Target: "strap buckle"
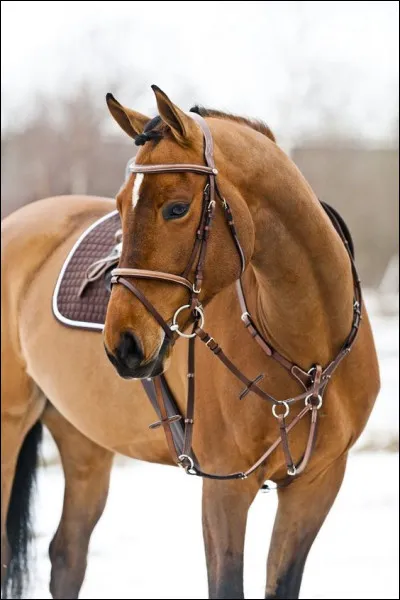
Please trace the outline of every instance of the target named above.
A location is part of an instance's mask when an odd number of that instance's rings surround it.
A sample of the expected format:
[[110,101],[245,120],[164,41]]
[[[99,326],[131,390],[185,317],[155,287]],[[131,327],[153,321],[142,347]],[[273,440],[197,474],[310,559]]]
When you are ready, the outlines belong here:
[[196,294],[200,294],[201,292],[202,287],[201,289],[201,287],[198,289],[197,290],[194,282],[192,285],[192,291]]

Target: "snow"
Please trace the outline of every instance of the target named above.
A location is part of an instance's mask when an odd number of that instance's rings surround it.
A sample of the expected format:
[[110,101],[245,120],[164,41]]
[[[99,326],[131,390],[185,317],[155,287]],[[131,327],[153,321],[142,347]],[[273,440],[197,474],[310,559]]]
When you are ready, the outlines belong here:
[[[381,367],[382,386],[380,395],[365,432],[351,454],[344,482],[338,497],[312,548],[306,567],[301,593],[302,598],[340,598],[359,599],[398,598],[398,453],[378,450],[398,441],[398,315],[387,317],[373,313],[372,321]],[[194,599],[207,598],[206,572],[201,527],[201,481],[173,468],[131,461],[118,461],[113,469],[109,497],[105,512],[92,537],[87,574],[80,598],[110,599],[115,598],[187,598]],[[50,598],[48,587],[50,569],[48,546],[60,518],[63,495],[63,476],[57,464],[40,470],[36,525],[37,539],[37,567],[35,572],[32,598]],[[259,494],[250,510],[245,553],[245,593],[247,598],[264,598],[265,563],[276,506],[276,492],[266,494]],[[52,447],[47,443],[47,457],[54,455]]]
[[[195,599],[207,598],[206,575],[201,529],[201,480],[186,476],[182,470],[132,461],[124,465],[116,466],[113,471],[108,503],[103,517],[93,535],[86,579],[82,591],[81,598],[111,599],[116,598],[126,599],[134,597],[146,599],[162,598]],[[302,598],[348,598],[355,599],[398,598],[397,566],[398,530],[397,510],[398,457],[396,453],[381,452],[375,453],[364,452],[351,455],[342,489],[311,551],[306,568],[302,591]],[[276,492],[258,495],[250,511],[246,543],[245,589],[247,598],[263,598],[266,555],[276,506]],[[35,579],[35,598],[49,598],[48,585],[50,564],[47,555],[47,548],[61,512],[63,482],[59,468],[54,466],[41,473],[37,524],[38,538],[38,573]]]
[[370,291],[364,294],[366,305],[369,310],[374,337],[380,365],[381,390],[366,428],[356,446],[357,448],[370,447],[384,448],[393,443],[398,443],[399,403],[399,313],[388,316],[384,316],[381,311],[377,312],[378,308],[385,304],[384,297],[380,296],[377,302],[377,296]]

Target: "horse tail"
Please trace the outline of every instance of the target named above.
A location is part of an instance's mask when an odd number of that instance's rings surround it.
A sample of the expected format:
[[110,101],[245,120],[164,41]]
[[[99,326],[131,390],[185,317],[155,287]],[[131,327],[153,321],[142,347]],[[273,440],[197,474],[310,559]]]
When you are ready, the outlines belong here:
[[30,545],[33,537],[31,508],[33,493],[35,489],[37,469],[39,460],[39,454],[42,438],[42,424],[39,420],[31,429],[25,438],[19,454],[13,484],[7,518],[7,534],[10,552],[10,558],[4,581],[2,585],[2,599],[14,598],[18,599],[25,598],[24,594],[29,582],[29,571]]

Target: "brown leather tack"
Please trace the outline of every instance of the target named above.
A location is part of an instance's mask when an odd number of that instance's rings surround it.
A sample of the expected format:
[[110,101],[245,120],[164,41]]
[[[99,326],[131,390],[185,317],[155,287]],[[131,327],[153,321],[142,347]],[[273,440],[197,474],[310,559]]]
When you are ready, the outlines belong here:
[[[204,190],[201,217],[189,262],[181,276],[165,273],[135,269],[115,269],[113,284],[121,284],[134,293],[163,328],[167,337],[171,338],[176,334],[170,324],[164,321],[155,307],[126,278],[148,278],[167,281],[186,286],[190,291],[189,305],[195,319],[193,327],[194,336],[189,341],[187,413],[183,421],[185,426],[183,454],[179,457],[176,450],[178,444],[174,437],[170,421],[160,393],[160,385],[156,380],[157,400],[168,445],[175,461],[186,469],[187,473],[214,479],[236,479],[245,478],[259,468],[274,449],[281,443],[283,448],[289,476],[291,480],[305,469],[315,443],[318,411],[322,404],[323,393],[335,369],[349,352],[357,334],[361,318],[362,301],[360,283],[355,266],[352,249],[340,216],[327,205],[322,205],[344,243],[351,262],[354,284],[354,302],[353,323],[349,334],[336,358],[325,367],[317,365],[307,372],[274,349],[264,338],[258,329],[248,310],[241,278],[237,281],[237,293],[242,315],[242,320],[246,329],[268,356],[275,360],[301,384],[304,391],[296,396],[283,400],[275,399],[259,387],[263,374],[253,379],[248,378],[232,361],[213,338],[198,325],[196,310],[199,306],[198,295],[201,289],[207,245],[218,198],[240,259],[242,275],[245,268],[245,260],[229,205],[221,194],[216,181],[217,171],[214,161],[212,136],[206,121],[195,113],[189,113],[202,129],[205,144],[204,155],[206,165],[180,164],[141,165],[135,164],[130,170],[135,173],[157,173],[190,172],[209,176]],[[274,416],[278,419],[280,436],[246,472],[238,472],[224,475],[204,473],[196,462],[192,449],[193,420],[195,399],[195,367],[194,354],[196,337],[200,339],[229,370],[235,377],[246,385],[239,398],[252,393],[271,403]],[[309,435],[304,455],[296,469],[289,448],[288,432],[310,411],[311,415]],[[286,417],[290,411],[290,405],[303,399],[305,406],[287,426]],[[198,257],[194,272],[194,281],[191,285],[188,278]],[[276,414],[277,405],[283,412]],[[286,479],[281,485],[288,485]]]
[[[259,387],[263,374],[251,379],[236,366],[212,337],[200,327],[198,321],[200,304],[198,298],[201,288],[208,241],[218,198],[240,260],[242,274],[245,268],[244,254],[238,237],[231,209],[219,190],[216,179],[218,173],[214,161],[212,136],[206,121],[194,112],[190,114],[203,131],[205,165],[181,164],[143,165],[134,164],[129,169],[135,173],[157,173],[188,172],[207,176],[200,221],[187,267],[181,275],[130,268],[115,268],[110,283],[123,285],[138,298],[161,326],[167,337],[173,340],[177,334],[173,326],[166,322],[155,307],[130,280],[143,278],[164,281],[185,287],[189,295],[188,303],[194,317],[193,330],[194,336],[189,340],[187,412],[185,418],[181,414],[163,376],[142,383],[160,419],[149,428],[163,427],[170,452],[175,462],[185,468],[188,473],[212,479],[244,479],[260,467],[281,443],[289,476],[278,485],[286,485],[304,471],[310,458],[316,439],[318,413],[327,384],[340,363],[350,351],[360,326],[362,306],[361,288],[354,261],[351,238],[341,217],[326,204],[322,204],[343,242],[350,257],[354,283],[354,302],[353,323],[349,334],[337,356],[326,366],[316,365],[307,372],[274,349],[264,338],[248,310],[241,278],[237,281],[237,293],[245,328],[267,356],[276,361],[301,384],[303,391],[296,396],[283,400],[275,399]],[[247,471],[227,474],[212,474],[201,471],[192,448],[195,399],[195,342],[198,337],[245,387],[240,395],[241,399],[251,393],[270,403],[279,426],[279,437]],[[117,263],[112,251],[116,241],[116,233],[121,227],[119,215],[112,213],[86,232],[68,258],[56,288],[54,303],[59,313],[56,318],[68,319],[71,326],[84,327],[89,323],[104,325],[109,295],[103,276],[110,266]],[[309,434],[304,454],[299,464],[295,465],[290,451],[288,433],[307,413],[311,413]],[[286,418],[292,404],[303,400],[306,405],[287,425]],[[193,283],[187,278],[194,271]],[[274,413],[279,406],[279,414]]]

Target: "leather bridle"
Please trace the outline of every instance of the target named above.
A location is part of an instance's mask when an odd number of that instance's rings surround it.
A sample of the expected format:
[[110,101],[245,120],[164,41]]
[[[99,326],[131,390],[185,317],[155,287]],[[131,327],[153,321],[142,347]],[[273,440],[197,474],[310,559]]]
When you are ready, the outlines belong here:
[[[245,259],[229,205],[220,192],[217,183],[218,170],[215,166],[212,135],[206,121],[196,113],[188,113],[198,124],[203,132],[205,165],[189,164],[129,165],[129,171],[136,174],[191,173],[207,176],[207,183],[204,189],[201,216],[189,262],[181,275],[133,268],[117,268],[112,271],[111,285],[121,284],[135,295],[162,328],[169,341],[173,342],[177,335],[189,338],[188,361],[188,385],[186,417],[179,414],[169,416],[163,398],[159,377],[154,378],[157,403],[161,420],[151,425],[151,428],[163,426],[169,448],[175,463],[183,467],[189,474],[216,479],[243,479],[253,473],[282,442],[288,476],[280,485],[285,485],[303,472],[310,458],[315,441],[318,412],[322,405],[325,389],[336,368],[349,352],[356,338],[361,319],[362,300],[360,283],[348,242],[338,221],[333,214],[329,215],[347,250],[351,263],[354,286],[353,321],[350,332],[335,359],[324,367],[316,363],[308,372],[286,358],[271,346],[260,333],[248,309],[242,282],[242,276],[246,266]],[[240,401],[251,392],[272,404],[272,414],[278,420],[280,436],[248,470],[225,475],[205,473],[200,469],[192,449],[195,397],[195,342],[198,337],[245,387],[239,396]],[[222,206],[224,215],[240,260],[241,274],[236,283],[236,288],[241,311],[241,319],[246,329],[268,356],[279,362],[305,390],[296,396],[283,400],[278,400],[261,389],[258,385],[263,375],[251,380],[229,359],[215,340],[204,329],[204,312],[198,297],[202,289],[204,267],[208,240],[218,202]],[[149,279],[169,282],[184,287],[190,295],[189,303],[177,309],[171,323],[167,323],[154,306],[130,279]],[[303,459],[295,466],[289,447],[288,433],[307,413],[311,413],[309,435]],[[192,332],[188,334],[181,332],[177,321],[178,315],[185,309],[189,310],[194,322]],[[179,445],[170,424],[182,418],[185,424],[183,446]],[[285,422],[292,404],[304,400],[304,407],[290,423]],[[194,268],[194,282],[187,279]]]

